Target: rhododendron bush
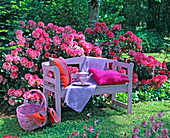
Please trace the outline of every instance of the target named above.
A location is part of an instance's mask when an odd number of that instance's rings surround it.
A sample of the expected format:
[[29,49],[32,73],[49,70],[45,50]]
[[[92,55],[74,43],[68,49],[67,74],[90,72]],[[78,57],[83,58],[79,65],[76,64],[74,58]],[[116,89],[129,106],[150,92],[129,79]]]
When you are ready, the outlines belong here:
[[[116,24],[111,27],[113,28],[108,28],[105,23],[96,22],[95,24],[95,28],[94,29],[88,28],[86,28],[85,33],[88,42],[90,42],[95,45],[99,45],[99,46],[102,50],[102,57],[105,57],[120,60],[122,61],[122,54],[124,53],[129,55],[132,58],[126,59],[123,60],[123,61],[128,63],[133,62],[135,66],[134,65],[133,82],[133,88],[144,88],[144,85],[149,85],[147,86],[153,87],[157,89],[160,88],[164,81],[167,81],[168,77],[170,77],[170,71],[167,70],[166,66],[166,62],[161,63],[157,61],[154,57],[150,56],[146,56],[144,53],[140,53],[142,52],[142,44],[141,46],[142,39],[138,38],[137,37],[133,32],[129,31],[125,32],[124,34],[122,30],[121,32],[121,26],[120,24]],[[119,69],[119,72],[126,74],[127,70],[123,69]]]
[[[0,75],[0,84],[2,87],[4,93],[2,93],[4,100],[8,100],[8,103],[13,106],[19,104],[17,103],[22,103],[24,97],[28,90],[33,88],[37,88],[42,90],[42,86],[43,82],[42,77],[43,72],[42,71],[41,63],[48,60],[49,57],[57,58],[57,57],[61,56],[64,58],[89,55],[94,56],[101,56],[101,49],[85,41],[85,37],[82,32],[77,32],[69,26],[59,27],[50,23],[46,27],[43,22],[38,22],[38,24],[32,20],[29,20],[26,24],[23,20],[19,22],[21,29],[15,30],[16,40],[9,42],[9,46],[17,47],[9,52],[5,51],[2,56],[2,63]],[[35,101],[39,101],[39,95],[35,93],[28,96],[28,98]],[[77,69],[73,67],[68,67],[73,73],[77,72]]]

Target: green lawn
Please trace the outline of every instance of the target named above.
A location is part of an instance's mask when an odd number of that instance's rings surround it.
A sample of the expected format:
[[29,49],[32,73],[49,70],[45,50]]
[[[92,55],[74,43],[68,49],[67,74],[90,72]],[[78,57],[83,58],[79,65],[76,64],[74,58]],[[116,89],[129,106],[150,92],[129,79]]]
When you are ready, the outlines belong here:
[[[110,137],[119,138],[123,137],[125,132],[127,132],[127,136],[131,138],[131,133],[134,126],[136,123],[139,127],[140,126],[142,121],[144,120],[148,121],[151,116],[153,115],[157,116],[157,112],[160,111],[165,113],[165,114],[162,118],[164,123],[166,123],[166,127],[170,130],[170,119],[168,118],[170,115],[170,105],[169,101],[158,101],[156,102],[148,102],[140,103],[133,105],[133,112],[131,115],[127,115],[124,109],[120,108],[120,107],[116,109],[118,110],[107,108],[97,109],[85,111],[83,111],[80,113],[75,112],[68,108],[62,113],[62,123],[59,123],[46,126],[37,130],[35,130],[30,132],[22,130],[20,127],[16,117],[10,118],[8,119],[4,119],[4,124],[0,118],[0,137],[2,137],[7,134],[11,136],[18,136],[22,138],[57,138],[55,137],[62,138],[66,137],[70,134],[75,130],[76,130],[82,134],[84,124],[85,124],[89,127],[95,120],[99,120],[98,124],[96,128],[100,131],[100,136],[103,137],[109,138]],[[92,118],[88,119],[87,114],[88,112],[92,113]]]

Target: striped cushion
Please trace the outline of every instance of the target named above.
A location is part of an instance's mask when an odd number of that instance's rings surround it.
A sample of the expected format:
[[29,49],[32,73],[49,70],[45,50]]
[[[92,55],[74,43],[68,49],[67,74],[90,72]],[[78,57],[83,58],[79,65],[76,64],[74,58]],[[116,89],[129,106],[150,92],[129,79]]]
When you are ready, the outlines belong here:
[[55,58],[49,58],[49,62],[51,66],[57,66],[59,68],[60,74],[60,78],[64,88],[65,88],[70,84],[72,83],[72,80],[70,72],[65,61],[62,57],[58,58],[57,59]]

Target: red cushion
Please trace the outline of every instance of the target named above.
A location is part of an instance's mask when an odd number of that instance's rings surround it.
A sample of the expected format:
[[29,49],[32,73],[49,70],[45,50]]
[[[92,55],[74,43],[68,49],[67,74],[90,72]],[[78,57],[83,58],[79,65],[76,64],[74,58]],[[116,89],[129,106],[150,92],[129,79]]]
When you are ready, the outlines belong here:
[[66,86],[72,83],[72,80],[70,72],[64,59],[60,57],[61,58],[54,59],[56,58],[49,58],[50,65],[54,66],[54,65],[58,67],[60,71],[60,78],[64,88],[68,87]]
[[93,73],[93,76],[96,81],[99,85],[107,85],[120,84],[124,84],[128,82],[130,82],[130,81],[127,76],[122,74],[117,71],[113,70],[102,70],[91,68],[89,70],[90,73]]

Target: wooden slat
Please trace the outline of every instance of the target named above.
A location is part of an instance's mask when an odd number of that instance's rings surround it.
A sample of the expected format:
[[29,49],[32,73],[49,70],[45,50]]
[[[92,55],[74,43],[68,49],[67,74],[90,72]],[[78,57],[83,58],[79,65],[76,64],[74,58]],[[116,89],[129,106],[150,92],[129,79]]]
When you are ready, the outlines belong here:
[[55,83],[55,79],[53,78],[47,77],[49,76],[45,76],[43,77],[44,81],[46,81],[54,84]]
[[122,102],[115,100],[114,100],[111,102],[115,105],[120,106],[126,109],[128,108],[128,105]]

